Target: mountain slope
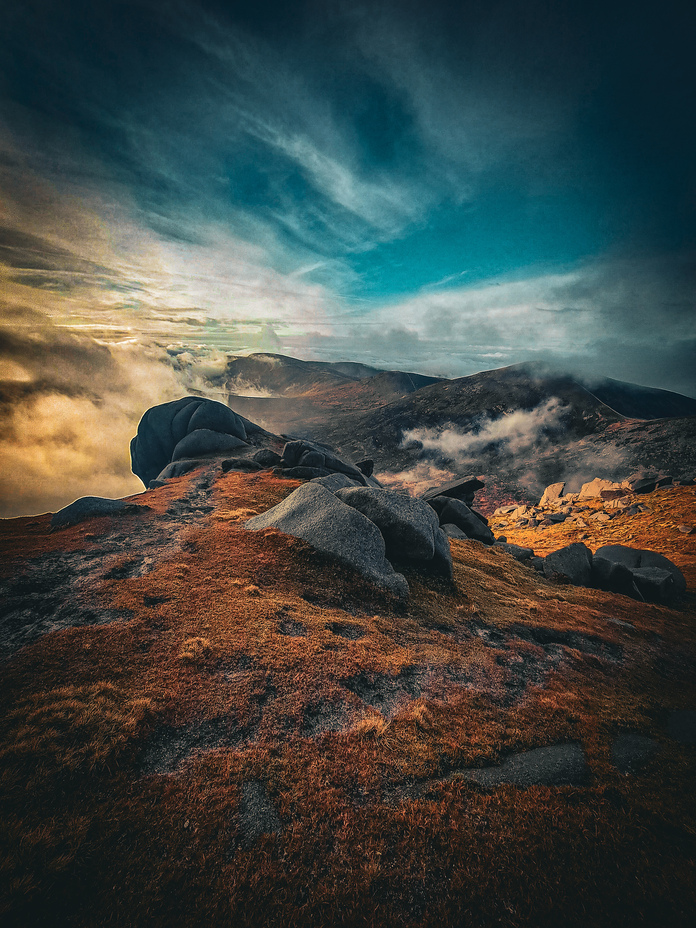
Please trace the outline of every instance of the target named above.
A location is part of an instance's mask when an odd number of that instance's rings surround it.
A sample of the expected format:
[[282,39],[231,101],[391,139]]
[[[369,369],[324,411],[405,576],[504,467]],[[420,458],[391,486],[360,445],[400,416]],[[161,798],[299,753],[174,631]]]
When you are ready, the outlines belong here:
[[[500,550],[453,540],[454,582],[450,585],[412,574],[410,601],[401,605],[298,540],[274,531],[247,533],[241,523],[282,499],[298,484],[275,477],[202,470],[132,498],[139,509],[50,532],[48,517],[0,521],[3,642],[12,646],[2,667],[0,705],[1,908],[5,925],[138,928],[295,926],[515,925],[519,928],[612,928],[634,924],[687,926],[696,901],[693,859],[696,783],[689,720],[696,705],[696,626],[693,593],[674,609],[648,605],[611,594],[548,582]],[[694,579],[696,536],[685,536],[675,551],[659,515],[643,530]],[[696,520],[693,491],[671,489],[681,519]]]
[[641,386],[606,378],[597,383],[587,384],[587,388],[601,401],[624,416],[631,418],[645,419],[696,416],[696,399],[669,391]]

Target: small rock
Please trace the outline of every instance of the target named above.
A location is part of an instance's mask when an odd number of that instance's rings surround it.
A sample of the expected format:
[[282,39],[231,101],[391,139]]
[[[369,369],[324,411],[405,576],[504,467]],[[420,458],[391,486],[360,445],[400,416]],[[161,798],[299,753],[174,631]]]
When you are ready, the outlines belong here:
[[472,513],[468,506],[456,499],[449,499],[440,513],[440,524],[453,524],[459,527],[468,537],[482,542],[488,545],[492,545],[495,539],[491,529]]
[[621,484],[617,484],[611,481],[600,478],[594,478],[593,480],[583,485],[578,495],[578,500],[600,497],[601,491],[625,491]]
[[652,738],[641,734],[626,733],[618,736],[612,746],[612,762],[622,774],[632,774],[638,772],[645,764],[650,757],[659,747],[658,742]]
[[222,461],[221,466],[222,471],[226,473],[232,470],[247,472],[254,472],[262,469],[262,465],[256,461],[249,458],[233,457]]
[[281,455],[270,449],[260,449],[250,457],[264,468],[271,467],[275,467],[281,464]]
[[500,548],[517,560],[523,562],[529,560],[534,557],[534,552],[532,548],[524,547],[504,542],[499,540],[495,542],[495,546]]
[[695,529],[693,525],[683,524],[677,525],[677,529],[680,533],[688,535],[694,534]]

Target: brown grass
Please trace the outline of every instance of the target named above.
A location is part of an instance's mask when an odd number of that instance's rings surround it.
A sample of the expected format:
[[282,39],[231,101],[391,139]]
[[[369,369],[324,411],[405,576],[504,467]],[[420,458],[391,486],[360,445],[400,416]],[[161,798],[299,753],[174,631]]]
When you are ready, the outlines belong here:
[[[90,594],[105,607],[133,610],[130,622],[65,629],[24,648],[4,667],[0,707],[3,918],[8,925],[226,926],[557,925],[687,925],[695,905],[694,749],[669,740],[664,731],[669,710],[696,707],[696,612],[692,596],[673,609],[637,603],[624,597],[548,583],[501,551],[454,540],[455,579],[452,585],[411,574],[409,604],[401,605],[297,540],[273,531],[247,533],[227,514],[268,509],[298,484],[268,476],[229,473],[214,485],[215,509],[179,553],[140,578],[106,580]],[[511,752],[567,740],[581,742],[594,775],[588,786],[485,789],[446,775],[461,768],[494,764]],[[511,633],[519,626],[577,632],[622,649],[623,659],[613,662],[570,646],[563,661],[509,700],[511,667],[543,659],[541,646]],[[11,574],[38,553],[100,543],[94,521],[51,535],[13,520],[2,525],[5,569]],[[145,759],[164,731],[223,731],[166,773],[147,772]],[[672,537],[658,503],[677,491],[660,491],[645,522],[630,532],[689,569],[694,537]],[[624,730],[652,735],[661,747],[640,777],[623,776],[610,763],[613,737]],[[246,841],[242,817],[243,783],[263,780],[283,830]],[[420,689],[376,708],[345,687],[345,680],[408,680],[411,667],[422,673]],[[188,484],[189,475],[146,496],[156,519]],[[505,647],[474,632],[483,627],[512,637]],[[591,546],[615,539],[603,526]],[[561,528],[539,534],[553,548]],[[284,623],[294,623],[304,634],[283,633]],[[99,520],[99,531],[112,532],[110,520]]]

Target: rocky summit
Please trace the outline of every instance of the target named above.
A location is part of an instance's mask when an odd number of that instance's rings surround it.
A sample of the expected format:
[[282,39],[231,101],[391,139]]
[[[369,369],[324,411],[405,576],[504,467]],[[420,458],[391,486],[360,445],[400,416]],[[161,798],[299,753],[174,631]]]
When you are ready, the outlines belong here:
[[378,457],[351,456],[313,437],[277,434],[209,399],[186,397],[146,411],[130,448],[144,491],[124,500],[84,497],[57,513],[0,522],[1,794],[3,924],[15,926],[362,926],[577,926],[690,925],[696,901],[693,836],[696,831],[696,492],[690,475],[646,470],[611,475],[588,473],[577,493],[557,479],[539,497],[487,505],[488,478],[466,472],[414,495],[388,486]]

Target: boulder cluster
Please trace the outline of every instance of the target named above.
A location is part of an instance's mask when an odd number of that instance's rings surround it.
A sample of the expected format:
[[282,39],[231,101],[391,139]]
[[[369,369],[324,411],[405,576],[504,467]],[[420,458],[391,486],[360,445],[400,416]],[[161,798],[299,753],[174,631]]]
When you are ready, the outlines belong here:
[[[686,585],[682,572],[667,558],[655,552],[621,545],[605,545],[593,554],[583,542],[574,543],[549,554],[544,559],[534,555],[534,549],[508,544],[502,535],[495,543],[521,561],[525,561],[548,578],[560,579],[579,585],[623,594],[642,601],[669,603],[685,591]],[[579,528],[589,528],[592,523],[609,523],[619,512],[633,515],[649,509],[634,498],[658,488],[675,485],[693,485],[693,478],[676,478],[642,471],[619,483],[597,478],[582,485],[578,493],[564,494],[565,483],[556,483],[547,487],[537,506],[503,506],[494,512],[494,529],[504,529],[508,527],[540,529],[562,523]],[[595,507],[598,500],[603,504],[601,510]],[[595,506],[587,505],[591,500]]]
[[[511,505],[498,508],[493,515],[493,528],[499,530],[508,528],[541,529],[563,523],[582,529],[590,528],[594,524],[607,523],[620,514],[634,515],[649,510],[637,497],[662,487],[675,486],[692,486],[695,481],[690,477],[675,478],[671,476],[642,471],[618,483],[596,477],[583,485],[578,493],[564,493],[566,483],[558,483],[548,486],[537,505]],[[588,504],[598,500],[603,504],[601,510]]]

